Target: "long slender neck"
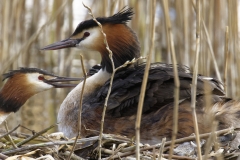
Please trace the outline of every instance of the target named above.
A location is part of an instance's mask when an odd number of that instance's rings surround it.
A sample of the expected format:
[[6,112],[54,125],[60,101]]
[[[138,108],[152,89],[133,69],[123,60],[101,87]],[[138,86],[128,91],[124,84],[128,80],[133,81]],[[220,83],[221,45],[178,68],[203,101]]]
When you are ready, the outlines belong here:
[[[86,79],[86,82],[84,88],[83,96],[84,98],[88,96],[90,94],[94,92],[100,87],[110,78],[111,74],[107,73],[109,72],[103,71],[102,69],[97,72],[97,73],[90,77]],[[71,101],[73,101],[75,103],[79,103],[80,95],[83,88],[83,82],[80,82],[67,96],[63,102],[61,106],[61,107],[65,107],[70,106],[69,103]]]
[[[132,30],[131,28],[124,24],[116,24],[114,25],[107,25],[103,26],[103,29],[107,36],[107,40],[110,48],[113,53],[113,59],[115,67],[118,67],[122,65],[127,61],[131,61],[132,59],[137,58],[140,56],[140,47],[138,39],[136,35]],[[109,57],[109,52],[106,50],[105,43],[100,52],[102,56],[102,60],[101,64],[103,68],[106,68],[107,72],[111,73],[112,71],[112,65],[111,61]]]
[[[67,137],[72,137],[76,136],[78,113],[80,102],[80,96],[83,86],[83,82],[81,82],[70,92],[64,100],[60,107],[58,114],[59,130],[64,133]],[[97,92],[97,89],[103,85],[110,77],[111,76],[108,72],[101,70],[99,72],[88,78],[87,79],[84,88],[83,101],[87,101],[90,96],[91,98],[90,94]],[[85,106],[84,107],[83,105],[83,111]],[[90,117],[85,117],[88,118]],[[75,131],[73,130],[76,129]]]

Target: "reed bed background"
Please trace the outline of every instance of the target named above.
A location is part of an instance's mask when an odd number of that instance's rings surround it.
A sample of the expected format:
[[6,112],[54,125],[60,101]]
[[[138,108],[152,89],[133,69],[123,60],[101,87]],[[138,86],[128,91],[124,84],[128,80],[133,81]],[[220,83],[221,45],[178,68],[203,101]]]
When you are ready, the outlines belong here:
[[[2,0],[0,4],[0,21],[2,22],[0,26],[0,73],[1,75],[9,70],[21,67],[34,67],[41,68],[58,75],[63,76],[82,77],[82,72],[80,64],[79,51],[75,49],[68,49],[56,51],[40,51],[39,49],[49,44],[69,37],[79,22],[90,18],[87,10],[82,5],[82,1],[77,0],[53,0],[49,1],[29,0]],[[200,33],[200,52],[198,72],[202,75],[216,77],[226,83],[226,88],[227,96],[238,100],[240,96],[240,63],[239,44],[238,5],[239,1],[235,0],[213,0],[205,1],[201,0],[201,13],[202,19]],[[108,16],[117,12],[125,6],[133,7],[135,12],[133,19],[129,24],[137,34],[139,38],[141,46],[141,54],[144,56],[150,51],[152,23],[151,22],[153,14],[155,14],[155,45],[152,57],[152,62],[158,61],[167,63],[171,63],[170,45],[168,40],[164,14],[161,0],[157,0],[156,5],[156,12],[153,13],[151,5],[152,1],[138,0],[133,0],[129,1],[125,0],[83,0],[83,2],[92,8],[93,13],[96,17],[103,16]],[[192,69],[194,65],[196,38],[196,13],[194,8],[195,0],[169,0],[168,2],[175,49],[177,59],[177,63],[186,65]],[[41,93],[31,98],[22,108],[18,113],[12,115],[8,119],[8,125],[10,129],[14,127],[19,123],[32,130],[39,131],[51,125],[56,123],[56,116],[60,105],[70,89],[52,89],[52,90]],[[83,53],[85,66],[88,69],[95,64],[100,63],[100,55],[95,53]],[[225,34],[227,25],[229,40],[226,44]],[[24,132],[30,132],[20,126],[19,131]],[[229,64],[226,69],[226,59]],[[228,46],[228,52],[224,49]],[[206,30],[203,29],[205,24]],[[0,82],[2,86],[4,82]]]

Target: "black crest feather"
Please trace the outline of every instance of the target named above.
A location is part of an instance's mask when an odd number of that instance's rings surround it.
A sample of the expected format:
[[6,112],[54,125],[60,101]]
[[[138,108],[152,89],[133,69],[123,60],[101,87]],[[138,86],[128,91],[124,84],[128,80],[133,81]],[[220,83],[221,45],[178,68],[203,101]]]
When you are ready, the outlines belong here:
[[[134,14],[133,10],[134,9],[125,7],[122,9],[117,13],[112,16],[108,17],[100,17],[96,18],[98,22],[100,22],[102,24],[107,24],[105,23],[112,24],[125,24],[130,20],[132,19],[132,15]],[[81,32],[85,29],[86,29],[98,26],[97,25],[97,23],[92,19],[81,22],[76,29],[72,35],[73,36]]]
[[48,72],[44,70],[36,68],[32,68],[20,67],[19,69],[15,70],[11,70],[7,73],[3,74],[3,81],[6,79],[10,78],[19,73],[38,73],[46,75],[55,76],[55,75]]

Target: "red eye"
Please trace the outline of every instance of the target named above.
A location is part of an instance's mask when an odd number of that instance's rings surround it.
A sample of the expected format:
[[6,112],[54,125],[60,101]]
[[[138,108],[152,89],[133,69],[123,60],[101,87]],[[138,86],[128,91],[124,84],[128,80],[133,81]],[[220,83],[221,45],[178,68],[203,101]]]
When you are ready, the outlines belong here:
[[85,32],[84,35],[84,37],[87,37],[91,34],[89,32]]
[[44,80],[44,78],[41,74],[40,76],[38,76],[39,81],[40,80]]

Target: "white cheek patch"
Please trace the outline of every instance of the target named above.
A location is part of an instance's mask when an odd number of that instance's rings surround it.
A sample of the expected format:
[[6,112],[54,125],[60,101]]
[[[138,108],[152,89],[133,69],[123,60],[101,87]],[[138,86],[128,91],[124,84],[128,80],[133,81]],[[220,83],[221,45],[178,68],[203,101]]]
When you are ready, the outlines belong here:
[[40,80],[37,78],[41,75],[38,73],[29,73],[31,74],[27,74],[26,77],[29,85],[31,85],[28,87],[34,88],[36,92],[39,92],[53,88],[53,86],[46,83],[41,80]]
[[94,46],[96,45],[97,41],[101,35],[101,33],[98,27],[94,27],[96,28],[91,28],[87,30],[84,30],[83,33],[85,32],[89,32],[90,34],[89,36],[84,39],[85,40],[80,41],[80,43],[76,45],[77,48],[82,50],[85,51],[92,51],[94,50],[93,47]]

